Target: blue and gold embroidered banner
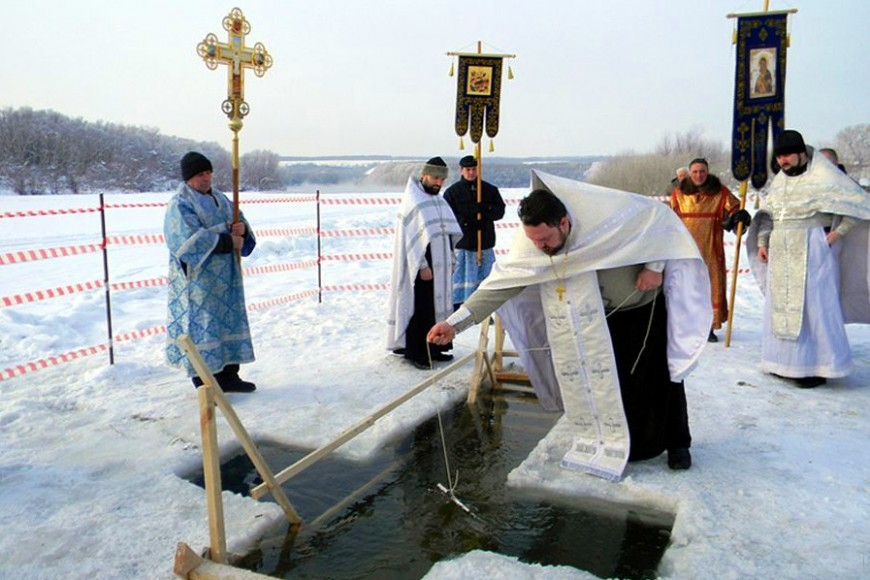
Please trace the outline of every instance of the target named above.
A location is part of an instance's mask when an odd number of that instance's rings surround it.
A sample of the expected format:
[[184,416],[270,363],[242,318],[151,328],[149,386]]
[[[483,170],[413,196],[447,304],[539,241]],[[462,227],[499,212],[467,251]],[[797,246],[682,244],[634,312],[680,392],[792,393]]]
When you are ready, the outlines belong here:
[[457,94],[455,125],[456,134],[461,137],[468,133],[473,143],[479,143],[485,128],[487,136],[494,138],[499,130],[499,108],[503,57],[487,55],[458,55]]
[[738,19],[736,38],[736,56],[735,91],[732,142],[732,173],[737,180],[742,181],[749,179],[756,189],[763,187],[768,179],[767,155],[769,126],[774,140],[784,129],[785,108],[784,103],[786,68],[786,53],[788,44],[787,23],[788,11],[741,16]]

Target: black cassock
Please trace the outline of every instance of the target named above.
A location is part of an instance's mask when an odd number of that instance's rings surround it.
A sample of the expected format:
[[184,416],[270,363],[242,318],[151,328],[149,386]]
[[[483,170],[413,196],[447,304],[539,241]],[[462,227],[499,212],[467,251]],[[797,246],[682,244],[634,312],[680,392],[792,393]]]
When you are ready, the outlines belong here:
[[[668,449],[691,447],[691,438],[688,422],[686,395],[683,382],[671,382],[668,366],[667,349],[667,312],[664,297],[660,294],[654,302],[627,310],[618,310],[608,314],[607,320],[616,361],[621,394],[631,440],[629,461],[653,458]],[[647,336],[651,312],[653,317]],[[636,360],[637,365],[631,373]]]

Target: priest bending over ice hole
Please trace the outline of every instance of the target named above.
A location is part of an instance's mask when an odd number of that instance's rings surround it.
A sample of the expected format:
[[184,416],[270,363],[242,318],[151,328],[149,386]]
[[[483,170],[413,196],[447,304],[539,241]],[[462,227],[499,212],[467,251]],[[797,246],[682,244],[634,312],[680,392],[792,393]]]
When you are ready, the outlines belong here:
[[457,333],[483,320],[498,308],[543,407],[551,411],[563,410],[575,440],[561,465],[616,480],[621,476],[627,461],[654,458],[667,449],[669,468],[682,471],[691,467],[690,436],[683,378],[691,371],[706,343],[712,316],[709,306],[709,276],[692,237],[669,207],[647,198],[532,171],[532,192],[520,202],[518,211],[525,235],[516,235],[507,258],[496,263],[491,275],[456,313],[432,327],[426,338],[435,345],[449,343]]

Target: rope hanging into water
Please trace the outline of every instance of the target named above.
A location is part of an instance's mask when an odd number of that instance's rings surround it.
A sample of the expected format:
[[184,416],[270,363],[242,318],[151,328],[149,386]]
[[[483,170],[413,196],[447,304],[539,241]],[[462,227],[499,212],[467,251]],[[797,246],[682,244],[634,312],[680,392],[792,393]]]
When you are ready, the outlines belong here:
[[458,483],[459,472],[457,469],[455,480],[451,477],[451,471],[447,452],[447,448],[441,416],[440,410],[436,408],[440,435],[448,483],[448,488],[439,482],[437,485],[438,489],[447,495],[450,500],[464,511],[473,517],[476,517],[469,507],[456,497],[455,493],[455,489]]

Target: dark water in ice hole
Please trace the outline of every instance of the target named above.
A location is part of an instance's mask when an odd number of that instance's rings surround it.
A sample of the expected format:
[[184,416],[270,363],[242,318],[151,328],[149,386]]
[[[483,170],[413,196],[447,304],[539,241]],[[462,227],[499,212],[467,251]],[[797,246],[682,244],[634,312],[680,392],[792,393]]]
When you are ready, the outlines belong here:
[[[474,518],[449,501],[436,485],[448,485],[437,416],[423,423],[408,436],[388,444],[374,459],[361,463],[328,457],[283,484],[283,489],[304,523],[299,534],[288,534],[288,523],[264,537],[256,549],[234,565],[276,577],[347,579],[355,578],[414,579],[423,577],[435,562],[478,549],[515,557],[524,562],[548,565],[570,565],[601,577],[651,578],[668,543],[674,516],[641,508],[633,509],[596,500],[535,495],[505,487],[506,477],[528,454],[553,425],[558,415],[543,413],[533,397],[513,393],[482,396],[474,408],[463,403],[441,414],[451,470],[460,470],[455,495],[476,514]],[[244,453],[222,464],[223,488],[245,495],[262,480]],[[309,450],[291,449],[259,442],[259,449],[275,473],[306,455]],[[201,472],[193,482],[203,485]]]

